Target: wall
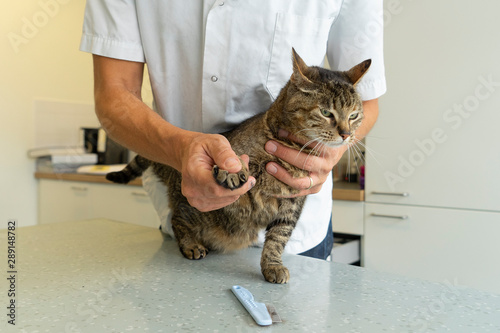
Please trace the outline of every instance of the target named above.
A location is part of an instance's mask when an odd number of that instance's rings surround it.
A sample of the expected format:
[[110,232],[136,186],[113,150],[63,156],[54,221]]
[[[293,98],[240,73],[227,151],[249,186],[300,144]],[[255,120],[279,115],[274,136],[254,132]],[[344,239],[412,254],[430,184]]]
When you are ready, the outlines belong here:
[[82,26],[85,1],[77,0],[38,0],[36,1],[9,1],[0,12],[0,160],[0,228],[6,228],[8,218],[15,218],[22,227],[37,224],[37,183],[33,176],[35,162],[27,157],[27,150],[34,146],[34,122],[33,105],[35,99],[47,99],[83,103],[93,103],[92,80],[92,65],[91,56],[78,50]]

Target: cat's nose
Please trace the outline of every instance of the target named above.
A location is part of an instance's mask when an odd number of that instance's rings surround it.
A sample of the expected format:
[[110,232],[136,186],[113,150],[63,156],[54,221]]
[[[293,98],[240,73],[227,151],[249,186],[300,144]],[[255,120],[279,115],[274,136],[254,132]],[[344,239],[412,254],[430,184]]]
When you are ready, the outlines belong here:
[[351,134],[350,132],[343,132],[339,133],[343,140],[345,141]]

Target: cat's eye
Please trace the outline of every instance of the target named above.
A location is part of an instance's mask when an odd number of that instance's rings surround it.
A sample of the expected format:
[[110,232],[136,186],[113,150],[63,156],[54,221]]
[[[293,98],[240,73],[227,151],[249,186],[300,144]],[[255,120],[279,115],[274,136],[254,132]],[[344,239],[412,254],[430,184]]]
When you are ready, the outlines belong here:
[[321,114],[325,117],[332,117],[333,115],[332,113],[325,109],[321,109]]
[[354,120],[358,117],[359,113],[355,112],[357,113],[354,113],[349,116],[349,120]]

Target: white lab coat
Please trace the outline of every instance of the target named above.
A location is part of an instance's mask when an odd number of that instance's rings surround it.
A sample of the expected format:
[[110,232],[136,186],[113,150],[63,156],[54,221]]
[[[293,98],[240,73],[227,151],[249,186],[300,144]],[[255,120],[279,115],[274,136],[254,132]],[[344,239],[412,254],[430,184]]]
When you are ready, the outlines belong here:
[[[383,59],[382,0],[226,0],[222,1],[182,0],[87,0],[81,47],[83,51],[112,58],[147,63],[153,91],[155,109],[161,116],[174,125],[189,130],[213,133],[225,131],[253,115],[267,109],[289,78],[292,71],[291,50],[293,46],[308,65],[322,65],[326,54],[332,69],[347,69],[366,59],[372,59],[372,66],[358,86],[358,90],[364,100],[378,98],[386,90]],[[292,253],[300,253],[313,247],[325,238],[330,217],[332,182],[330,176],[320,193],[308,196],[302,215],[285,250]],[[168,230],[169,214],[162,187],[152,180],[149,173],[143,180],[164,225],[164,230]]]

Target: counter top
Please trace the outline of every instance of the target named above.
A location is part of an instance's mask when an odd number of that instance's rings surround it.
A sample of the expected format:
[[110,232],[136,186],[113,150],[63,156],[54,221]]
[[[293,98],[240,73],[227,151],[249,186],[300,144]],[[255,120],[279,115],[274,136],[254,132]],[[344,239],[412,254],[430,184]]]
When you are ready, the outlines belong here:
[[[74,173],[49,173],[35,172],[35,179],[46,179],[59,180],[74,181],[96,183],[100,183],[113,184],[112,182],[107,180],[104,175],[97,175]],[[138,178],[125,185],[142,186],[142,182],[140,178]]]
[[[91,220],[79,222],[54,224],[16,228],[16,329],[7,323],[4,314],[0,327],[1,332],[90,332],[337,332],[500,332],[500,296],[461,287],[452,282],[434,283],[376,272],[372,270],[292,255],[284,255],[284,261],[291,273],[291,281],[285,285],[270,284],[263,279],[259,267],[260,249],[252,248],[228,254],[211,253],[203,260],[191,261],[182,257],[174,240],[165,237],[156,229],[105,220]],[[236,283],[250,290],[258,301],[273,304],[284,322],[267,327],[258,327],[229,289]],[[2,278],[3,305],[7,304],[7,280]],[[0,231],[1,244],[6,244],[7,231]]]
[[[114,184],[104,178],[106,177],[102,175],[94,175],[71,173],[47,173],[35,172],[35,178],[40,179],[50,179],[57,180],[76,181],[97,183],[101,183]],[[332,194],[334,200],[363,201],[364,201],[364,190],[359,190],[359,184],[355,183],[339,182],[334,182],[334,186]],[[142,182],[139,177],[128,184],[129,185],[142,186]]]

